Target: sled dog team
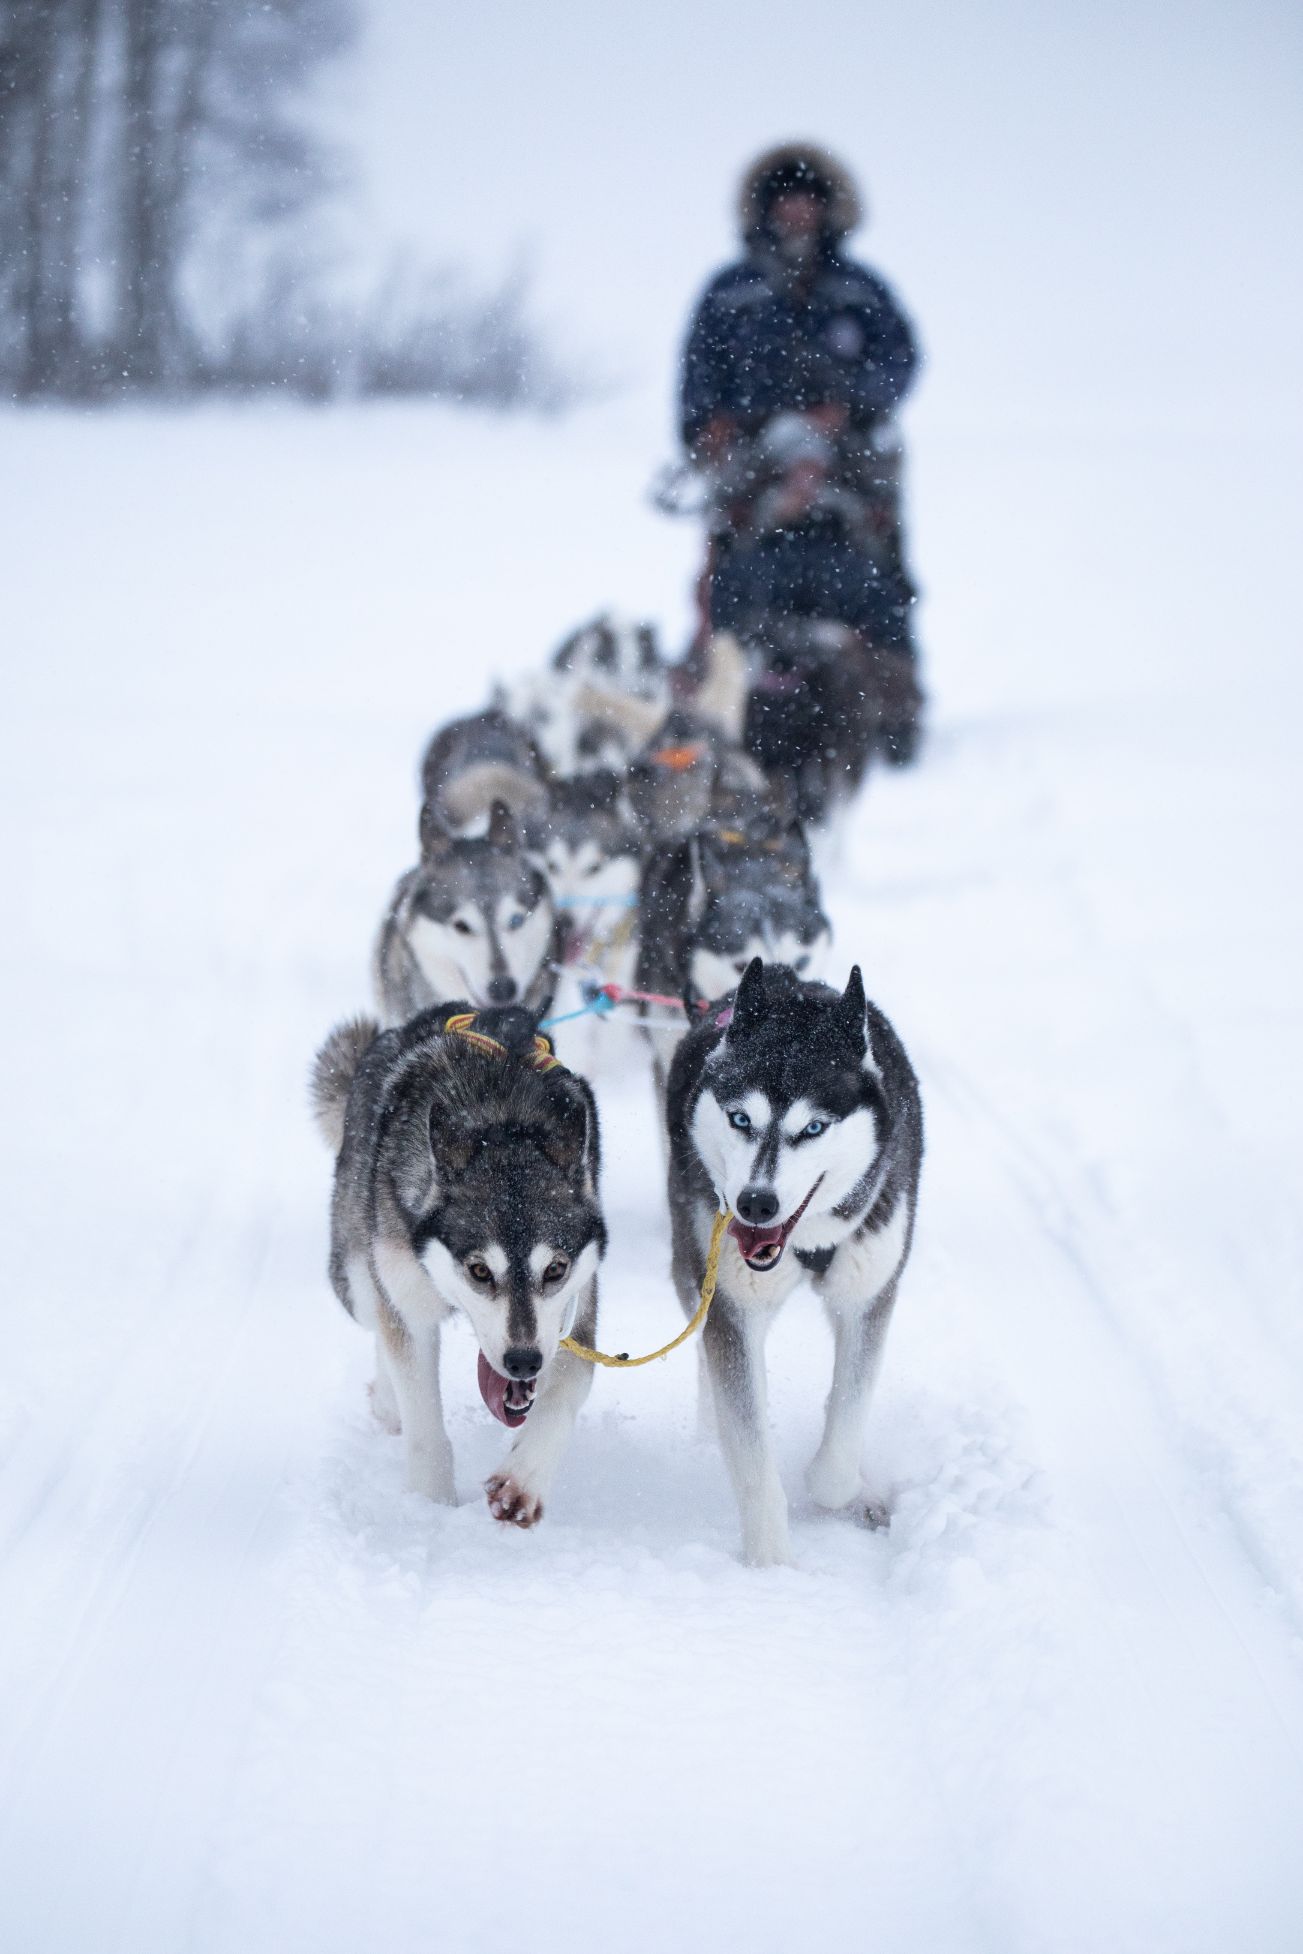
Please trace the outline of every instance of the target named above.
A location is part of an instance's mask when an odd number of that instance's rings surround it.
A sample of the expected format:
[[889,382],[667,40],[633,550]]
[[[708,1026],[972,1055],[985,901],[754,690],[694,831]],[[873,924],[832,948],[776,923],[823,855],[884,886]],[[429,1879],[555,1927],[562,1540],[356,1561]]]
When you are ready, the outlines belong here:
[[831,1318],[834,1357],[824,1428],[806,1483],[816,1504],[879,1525],[887,1516],[862,1483],[860,1459],[865,1416],[913,1230],[923,1139],[918,1083],[891,1024],[866,998],[858,966],[838,988],[814,980],[830,936],[792,779],[744,750],[748,672],[736,643],[717,636],[689,683],[662,659],[651,630],[604,616],[571,636],[543,674],[435,734],[422,760],[419,862],[395,886],[373,957],[377,1013],[338,1026],[318,1053],[312,1085],[316,1116],[335,1156],[329,1276],[341,1303],[375,1338],[374,1411],[403,1440],[409,1485],[439,1502],[455,1501],[453,1458],[440,1403],[440,1329],[454,1309],[468,1316],[478,1343],[478,1384],[487,1407],[515,1436],[486,1489],[496,1518],[526,1528],[539,1519],[592,1379],[598,1332],[598,1268],[608,1242],[599,1195],[599,1111],[587,1079],[559,1061],[538,1025],[594,1009],[634,1011],[650,1046],[666,1126],[673,1285],[689,1319],[715,1283],[702,1334],[703,1378],[740,1511],[743,1558],[762,1566],[790,1560],[786,1499],[775,1462],[767,1412],[765,1341],[773,1317],[800,1281],[811,1281]]

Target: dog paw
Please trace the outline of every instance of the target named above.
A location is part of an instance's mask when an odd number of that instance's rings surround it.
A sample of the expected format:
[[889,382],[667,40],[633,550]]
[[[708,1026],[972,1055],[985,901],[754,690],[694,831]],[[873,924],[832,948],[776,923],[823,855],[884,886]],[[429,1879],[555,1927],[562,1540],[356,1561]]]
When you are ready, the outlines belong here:
[[891,1521],[890,1511],[884,1502],[875,1498],[866,1496],[853,1510],[853,1516],[860,1525],[872,1531],[884,1531],[889,1529]]
[[544,1510],[542,1500],[507,1472],[493,1474],[487,1481],[485,1489],[489,1507],[495,1518],[505,1524],[512,1524],[523,1529],[531,1528],[541,1520]]

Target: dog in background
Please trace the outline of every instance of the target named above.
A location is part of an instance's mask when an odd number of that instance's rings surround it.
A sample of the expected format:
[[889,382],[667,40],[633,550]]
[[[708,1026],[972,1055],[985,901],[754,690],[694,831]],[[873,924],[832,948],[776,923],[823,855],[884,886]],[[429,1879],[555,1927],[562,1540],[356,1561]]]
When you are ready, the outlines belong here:
[[607,611],[570,634],[555,651],[546,670],[518,680],[499,694],[501,706],[535,736],[550,772],[563,779],[604,767],[620,771],[663,718],[670,702],[670,674],[651,623],[627,620]]
[[380,929],[374,955],[375,990],[383,1024],[398,1025],[445,997],[468,997],[475,1006],[521,1003],[538,1013],[545,1012],[555,990],[555,967],[561,953],[563,930],[545,877],[525,852],[515,818],[502,802],[494,802],[484,836],[454,836],[428,815],[428,802],[421,821],[422,859],[397,884]]

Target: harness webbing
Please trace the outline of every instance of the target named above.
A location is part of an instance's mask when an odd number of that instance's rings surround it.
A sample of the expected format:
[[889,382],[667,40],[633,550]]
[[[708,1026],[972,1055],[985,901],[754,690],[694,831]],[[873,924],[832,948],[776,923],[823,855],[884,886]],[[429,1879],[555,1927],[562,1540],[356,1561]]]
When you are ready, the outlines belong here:
[[[445,1020],[444,1031],[461,1037],[485,1055],[504,1058],[510,1055],[507,1047],[499,1040],[474,1029],[478,1013],[472,1011],[453,1015]],[[551,1043],[546,1037],[536,1033],[533,1040],[533,1051],[524,1061],[534,1070],[547,1073],[555,1069],[564,1069],[554,1054]]]

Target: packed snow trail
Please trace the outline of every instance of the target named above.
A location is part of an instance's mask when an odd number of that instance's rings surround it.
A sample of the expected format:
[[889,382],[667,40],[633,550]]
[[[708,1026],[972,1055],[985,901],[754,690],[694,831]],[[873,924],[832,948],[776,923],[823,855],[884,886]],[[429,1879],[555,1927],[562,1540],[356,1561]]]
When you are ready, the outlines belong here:
[[[329,1295],[324,1269],[329,1164],[305,1115],[306,1065],[329,1024],[365,1002],[368,943],[387,887],[413,847],[415,755],[437,714],[476,704],[492,668],[517,669],[605,598],[662,611],[685,583],[695,539],[637,513],[645,442],[610,408],[554,433],[428,413],[10,425],[24,480],[10,599],[24,651],[3,736],[10,905],[5,1178],[11,1269],[0,1493],[0,1926],[6,1947],[119,1954],[532,1945],[641,1950],[871,1945],[882,1954],[1293,1954],[1303,1933],[1303,1375],[1291,1158],[1299,1112],[1280,1084],[1299,1052],[1300,942],[1281,892],[1296,814],[1288,631],[1272,617],[1241,639],[1237,704],[1215,685],[1228,625],[1215,589],[1178,604],[1179,648],[1151,626],[1148,577],[1177,592],[1204,550],[1180,443],[1136,444],[1128,492],[1175,512],[1142,579],[1126,511],[1091,488],[1113,478],[1115,451],[937,439],[920,485],[939,716],[922,766],[874,780],[828,863],[837,973],[855,956],[921,1070],[929,1137],[919,1233],[871,1419],[865,1466],[894,1509],[884,1536],[815,1514],[801,1492],[828,1378],[829,1336],[808,1295],[783,1314],[770,1351],[774,1420],[794,1513],[795,1569],[746,1570],[718,1450],[697,1436],[692,1352],[627,1376],[599,1375],[543,1526],[527,1536],[493,1526],[479,1487],[505,1442],[477,1398],[470,1332],[449,1336],[444,1373],[462,1505],[435,1509],[404,1490],[400,1448],[369,1415],[366,1344]],[[609,1258],[603,1282],[602,1346],[644,1347],[677,1329],[648,1069],[630,1033],[599,1025]],[[1028,575],[997,605],[967,518],[996,480]],[[1277,476],[1246,472],[1236,506],[1268,546],[1288,525]],[[1128,595],[1129,630],[1103,632],[1083,566],[1108,559]],[[524,561],[507,589],[473,514],[492,500]],[[57,521],[71,480],[98,517],[73,534]],[[1069,475],[1089,519],[1057,524]]]

